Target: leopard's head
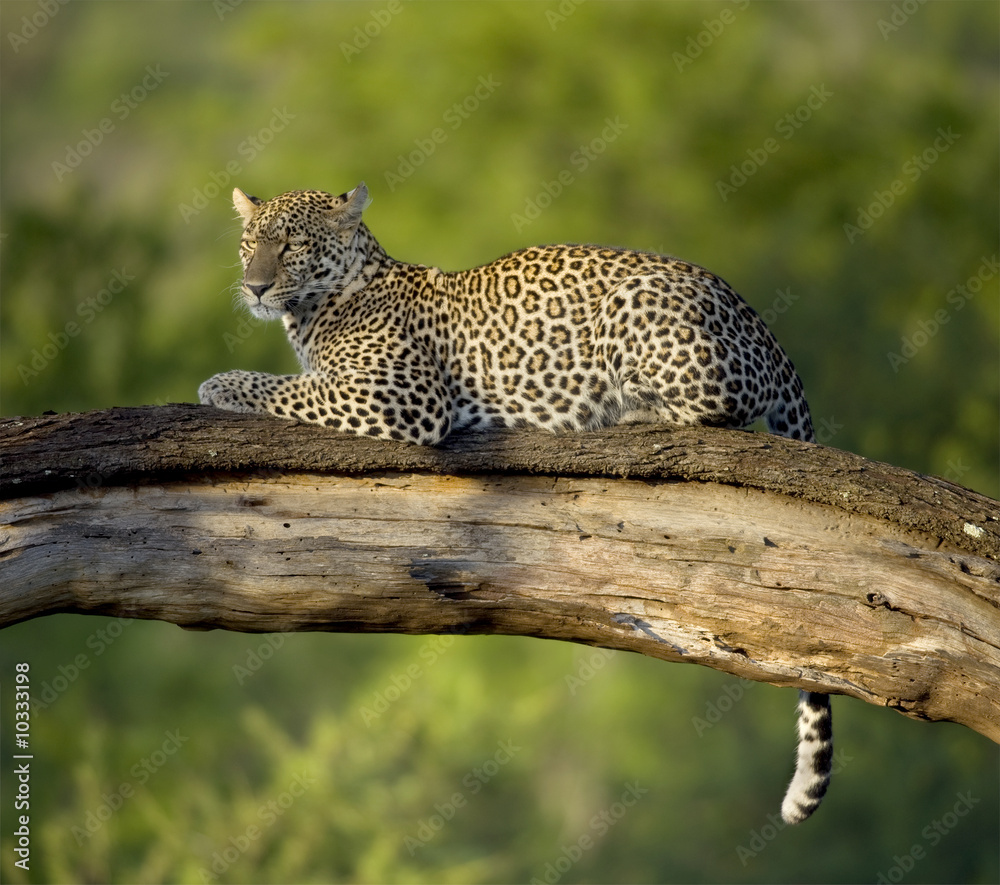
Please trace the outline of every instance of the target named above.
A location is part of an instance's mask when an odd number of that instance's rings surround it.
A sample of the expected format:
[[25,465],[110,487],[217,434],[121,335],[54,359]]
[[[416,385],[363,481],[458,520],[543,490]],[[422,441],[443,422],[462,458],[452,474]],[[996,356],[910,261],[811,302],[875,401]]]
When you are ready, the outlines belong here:
[[367,188],[362,182],[351,192],[335,196],[321,191],[305,190],[286,193],[265,202],[238,189],[233,190],[234,205],[244,224],[239,254],[245,271],[240,292],[249,308],[260,319],[274,319],[297,311],[313,297],[342,288],[356,273],[364,259],[356,238],[363,210],[369,202]]

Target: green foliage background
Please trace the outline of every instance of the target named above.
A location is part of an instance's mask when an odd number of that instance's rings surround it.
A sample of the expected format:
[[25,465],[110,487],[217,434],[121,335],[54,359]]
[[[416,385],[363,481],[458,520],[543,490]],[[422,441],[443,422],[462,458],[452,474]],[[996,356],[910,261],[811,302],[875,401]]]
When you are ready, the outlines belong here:
[[[823,442],[998,494],[998,7],[994,2],[866,3],[361,3],[183,2],[159,4],[4,0],[0,7],[0,286],[0,412],[9,415],[195,400],[198,382],[226,368],[295,371],[280,326],[264,327],[231,311],[238,231],[227,197],[234,183],[264,198],[295,187],[345,191],[364,178],[376,199],[367,220],[393,256],[456,270],[538,241],[600,242],[674,253],[719,272],[765,315],[801,371]],[[820,814],[795,831],[773,826],[792,756],[794,693],[710,672],[568,645],[506,638],[192,634],[170,625],[57,615],[4,631],[0,660],[3,780],[0,872],[8,882],[867,882],[997,882],[1000,770],[996,745],[957,726],[921,724],[850,699],[835,700],[839,771]],[[32,722],[31,874],[14,868],[11,763],[14,662],[29,660],[37,706]],[[632,784],[645,791],[631,808],[617,804]],[[117,273],[129,282],[101,295]]]

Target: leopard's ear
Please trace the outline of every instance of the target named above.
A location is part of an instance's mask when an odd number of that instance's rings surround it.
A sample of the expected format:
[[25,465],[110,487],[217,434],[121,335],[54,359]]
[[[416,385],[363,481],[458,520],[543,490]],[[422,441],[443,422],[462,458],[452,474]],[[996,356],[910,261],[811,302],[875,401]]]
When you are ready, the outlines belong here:
[[249,224],[258,207],[262,205],[263,201],[256,197],[247,194],[239,188],[235,188],[233,194],[233,199],[234,207],[242,219],[244,230]]
[[365,183],[361,182],[356,188],[340,197],[345,201],[339,209],[340,217],[340,223],[349,226],[356,226],[360,221],[364,210],[368,208],[372,201]]

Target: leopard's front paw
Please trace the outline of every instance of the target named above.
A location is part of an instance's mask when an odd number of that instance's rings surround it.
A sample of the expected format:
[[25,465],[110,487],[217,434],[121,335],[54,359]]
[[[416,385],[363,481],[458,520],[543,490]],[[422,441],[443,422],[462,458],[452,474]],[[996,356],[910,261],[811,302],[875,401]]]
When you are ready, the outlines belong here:
[[208,379],[200,385],[198,392],[200,403],[231,411],[246,413],[253,413],[258,411],[247,391],[246,372],[236,370],[228,372],[217,374]]

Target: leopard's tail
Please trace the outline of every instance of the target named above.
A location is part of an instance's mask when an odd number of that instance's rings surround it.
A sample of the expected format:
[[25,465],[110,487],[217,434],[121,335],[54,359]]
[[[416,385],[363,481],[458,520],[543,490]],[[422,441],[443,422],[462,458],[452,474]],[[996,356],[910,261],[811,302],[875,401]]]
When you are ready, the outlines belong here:
[[[801,691],[798,704],[798,745],[795,772],[782,803],[782,817],[789,824],[801,822],[811,815],[819,805],[829,786],[831,775],[833,746],[830,698],[825,694]],[[773,433],[810,442],[816,442],[808,406],[800,380],[789,362],[783,374],[786,382],[775,407],[766,417],[768,427]]]
[[811,815],[819,805],[829,785],[832,765],[832,721],[829,695],[802,691],[798,702],[798,729],[799,739],[795,773],[788,787],[782,805],[782,818],[789,824],[801,822]]

